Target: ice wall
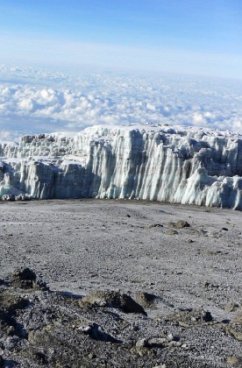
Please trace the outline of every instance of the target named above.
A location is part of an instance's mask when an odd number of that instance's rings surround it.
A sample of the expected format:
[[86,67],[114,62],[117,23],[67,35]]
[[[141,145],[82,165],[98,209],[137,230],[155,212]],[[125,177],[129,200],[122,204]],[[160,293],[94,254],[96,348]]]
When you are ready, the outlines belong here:
[[0,144],[0,198],[5,199],[16,199],[33,198],[37,199],[58,198],[81,198],[85,197],[106,198],[131,198],[189,204],[224,207],[242,210],[242,137],[229,133],[223,133],[205,129],[162,126],[164,127],[125,127],[121,128],[95,127],[89,128],[77,134],[58,134],[31,136],[24,136],[18,144]]

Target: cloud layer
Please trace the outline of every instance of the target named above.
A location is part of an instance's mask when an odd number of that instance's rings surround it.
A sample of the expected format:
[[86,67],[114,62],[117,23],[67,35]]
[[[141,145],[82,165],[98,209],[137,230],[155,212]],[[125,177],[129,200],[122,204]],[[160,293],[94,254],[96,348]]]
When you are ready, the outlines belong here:
[[81,76],[67,76],[62,73],[47,73],[29,69],[9,68],[2,66],[0,72],[0,139],[9,139],[20,134],[51,131],[78,130],[88,126],[102,124],[118,125],[139,124],[180,124],[234,130],[242,133],[242,85],[238,83],[225,81],[174,77],[144,77],[125,75],[115,76],[107,73],[85,74]]

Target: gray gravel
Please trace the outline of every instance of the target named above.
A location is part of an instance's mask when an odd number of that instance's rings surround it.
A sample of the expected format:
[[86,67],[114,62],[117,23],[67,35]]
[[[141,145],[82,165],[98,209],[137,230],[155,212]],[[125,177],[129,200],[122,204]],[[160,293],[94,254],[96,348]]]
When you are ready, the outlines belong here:
[[[69,292],[81,298],[96,290],[111,290],[127,293],[139,303],[143,304],[147,317],[124,313],[106,305],[83,311],[80,305],[71,305],[67,317],[61,316],[63,327],[65,318],[71,323],[75,323],[73,315],[78,313],[101,326],[100,331],[108,332],[112,338],[122,341],[120,348],[113,350],[112,342],[100,341],[94,346],[90,335],[78,341],[79,344],[90,344],[89,359],[83,359],[77,354],[75,362],[67,364],[65,360],[52,360],[53,354],[46,353],[46,366],[58,367],[153,367],[164,364],[168,367],[241,367],[242,343],[240,339],[240,322],[234,325],[233,320],[240,312],[242,297],[241,273],[242,269],[242,213],[233,211],[135,201],[73,200],[75,201],[41,201],[0,203],[0,227],[1,231],[0,246],[1,258],[0,278],[5,279],[18,267],[28,267],[34,270],[39,277],[46,281],[50,289],[56,293],[34,291],[36,314],[43,303],[53,306],[60,291]],[[35,367],[42,366],[31,356],[17,353],[6,346],[3,350],[4,361],[12,359],[12,353],[16,365]],[[164,346],[154,346],[147,340],[157,338],[169,340],[168,334],[179,335],[180,346],[164,342]],[[24,326],[30,317],[30,307],[20,313]],[[115,313],[130,326],[124,331],[115,319]],[[68,309],[66,292],[58,304]],[[151,303],[143,298],[144,291],[155,296]],[[144,346],[141,352],[137,350],[136,342],[145,338]],[[17,293],[29,296],[28,292],[15,289],[10,285],[11,293]],[[63,342],[75,337],[68,332],[63,333]],[[23,347],[23,351],[31,351],[32,339]],[[206,311],[211,313],[212,319],[206,321]],[[105,355],[103,364],[100,359],[101,351]],[[92,349],[96,359],[90,356]],[[181,220],[187,222],[183,227]],[[40,343],[33,343],[40,348]],[[137,330],[131,326],[138,326]]]

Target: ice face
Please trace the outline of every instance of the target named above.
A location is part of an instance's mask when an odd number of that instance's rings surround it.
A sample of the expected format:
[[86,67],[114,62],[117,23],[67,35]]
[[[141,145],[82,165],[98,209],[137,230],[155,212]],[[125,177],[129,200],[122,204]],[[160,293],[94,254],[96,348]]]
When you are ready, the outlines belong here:
[[37,199],[58,198],[120,198],[162,201],[177,203],[224,207],[242,210],[242,137],[235,134],[195,128],[161,126],[157,127],[99,127],[87,128],[78,134],[67,134],[55,133],[46,135],[30,136],[24,136],[18,144],[0,144],[0,151],[1,160],[0,169],[0,198],[5,199],[16,199],[33,198]]

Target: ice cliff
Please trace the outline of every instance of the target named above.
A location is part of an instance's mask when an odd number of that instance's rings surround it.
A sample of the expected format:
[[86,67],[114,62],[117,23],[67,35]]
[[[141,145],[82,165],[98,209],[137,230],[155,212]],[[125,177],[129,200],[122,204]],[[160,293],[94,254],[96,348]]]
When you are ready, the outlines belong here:
[[33,198],[37,199],[58,198],[81,198],[85,197],[106,198],[130,198],[188,204],[224,207],[242,210],[242,137],[235,134],[196,128],[174,127],[150,127],[94,127],[83,130],[81,133],[64,135],[59,133],[31,136],[24,136],[19,143],[0,143],[0,198],[5,199],[18,199]]

